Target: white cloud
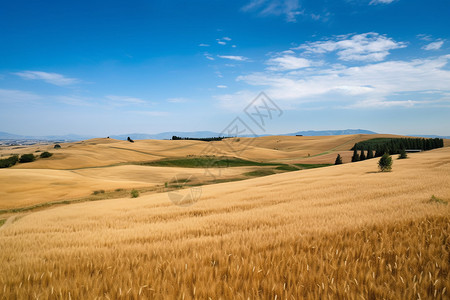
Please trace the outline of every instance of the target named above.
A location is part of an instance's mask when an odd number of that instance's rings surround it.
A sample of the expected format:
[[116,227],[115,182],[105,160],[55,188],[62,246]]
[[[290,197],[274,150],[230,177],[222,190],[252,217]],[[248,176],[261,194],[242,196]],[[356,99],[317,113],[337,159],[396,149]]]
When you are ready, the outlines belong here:
[[0,103],[21,103],[25,102],[26,103],[31,102],[42,99],[42,97],[38,95],[29,92],[18,90],[0,89]]
[[176,98],[171,98],[167,99],[168,102],[175,103],[183,103],[188,102],[188,99],[187,98],[179,97],[174,97]]
[[54,99],[60,102],[68,105],[79,106],[92,106],[92,101],[89,99],[83,97],[69,96],[58,96]]
[[128,105],[137,105],[146,104],[149,102],[147,101],[139,98],[124,96],[109,95],[105,97],[105,98],[112,101],[110,104],[119,106]]
[[243,61],[248,60],[248,58],[243,56],[238,56],[222,55],[216,55],[220,58],[232,60],[237,61]]
[[208,53],[204,53],[205,58],[209,59],[207,60],[212,60],[212,61],[216,59],[213,57]]
[[219,101],[219,105],[223,108],[229,111],[232,111],[238,113],[242,112],[242,109],[256,97],[259,94],[254,92],[246,90],[242,90],[244,91],[239,91],[233,94],[228,94],[218,95],[214,97]]
[[217,85],[217,89],[218,88],[224,89],[229,87],[225,85],[224,85]]
[[257,11],[260,15],[264,16],[271,15],[280,16],[284,16],[287,22],[297,22],[297,16],[303,14],[300,8],[299,0],[252,0],[246,5],[241,9],[244,11]]
[[368,4],[370,5],[385,4],[389,4],[395,1],[396,0],[370,0],[372,1]]
[[57,73],[51,73],[39,71],[25,71],[21,72],[13,73],[25,79],[34,80],[42,80],[48,83],[59,86],[65,86],[75,84],[79,82],[79,80],[75,78],[69,78]]
[[211,46],[208,44],[202,43],[198,45],[201,47],[207,47]]
[[427,34],[418,34],[416,37],[422,40],[427,41],[432,41],[432,36]]
[[271,67],[267,69],[277,71],[294,70],[304,68],[311,66],[311,62],[308,59],[296,57],[291,55],[285,55],[281,56],[269,59],[266,63]]
[[222,40],[231,41],[231,38],[227,37],[223,37]]
[[430,101],[405,100],[402,101],[398,100],[389,100],[391,101],[386,100],[368,99],[369,100],[364,100],[351,105],[346,107],[347,108],[380,108],[401,107],[412,107],[417,105],[430,103]]
[[422,48],[422,49],[427,50],[439,50],[442,46],[444,43],[444,41],[437,41],[435,42],[429,43],[429,44],[423,47]]
[[[359,67],[331,66],[327,68],[319,68],[306,72],[292,72],[285,74],[276,74],[268,72],[240,76],[236,79],[251,85],[267,91],[269,95],[275,99],[289,103],[322,102],[335,102],[340,105],[342,101],[347,102],[354,106],[363,107],[376,107],[377,102],[381,107],[394,106],[408,106],[428,103],[421,100],[419,93],[429,92],[439,97],[449,93],[450,71],[446,67],[450,59],[450,54],[436,58],[428,59],[420,59],[409,61],[392,61],[369,64]],[[419,99],[410,99],[406,102],[394,98],[404,93],[413,93]]]
[[359,34],[351,36],[348,35],[338,36],[333,39],[307,43],[292,49],[297,50],[303,50],[310,53],[317,53],[321,54],[331,52],[337,52],[338,58],[345,61],[383,61],[389,54],[390,50],[402,48],[406,47],[406,44],[402,42],[397,42],[392,39],[374,32]]
[[216,39],[217,43],[221,45],[225,45],[228,44],[224,41],[220,39]]

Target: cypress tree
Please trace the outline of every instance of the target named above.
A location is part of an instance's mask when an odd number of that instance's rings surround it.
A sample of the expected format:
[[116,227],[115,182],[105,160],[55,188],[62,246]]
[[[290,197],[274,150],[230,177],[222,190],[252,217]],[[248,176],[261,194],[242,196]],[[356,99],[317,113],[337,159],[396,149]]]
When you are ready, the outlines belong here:
[[359,156],[355,147],[354,152],[352,158],[352,162],[356,162],[359,161]]
[[340,155],[341,154],[338,154],[335,161],[335,165],[343,164],[342,163],[342,159]]
[[383,155],[382,154],[381,147],[378,145],[376,146],[375,157],[379,157]]
[[367,152],[367,156],[366,159],[370,159],[374,157],[371,145],[369,145],[368,148]]
[[363,149],[362,151],[361,149],[360,158],[361,161],[366,159],[366,157]]

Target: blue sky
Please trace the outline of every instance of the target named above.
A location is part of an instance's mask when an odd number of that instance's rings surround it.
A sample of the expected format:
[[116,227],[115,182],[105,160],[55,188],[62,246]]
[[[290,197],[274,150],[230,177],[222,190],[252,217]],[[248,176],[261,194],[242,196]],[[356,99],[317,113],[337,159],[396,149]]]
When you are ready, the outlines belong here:
[[450,1],[382,0],[330,0],[162,1],[138,0],[120,1],[18,1],[0,1],[0,131],[30,135],[66,134],[70,133],[102,136],[133,132],[148,133],[208,130],[221,132],[236,116],[245,117],[243,110],[262,90],[283,110],[283,115],[267,124],[266,133],[283,133],[307,130],[362,128],[384,133],[450,135]]

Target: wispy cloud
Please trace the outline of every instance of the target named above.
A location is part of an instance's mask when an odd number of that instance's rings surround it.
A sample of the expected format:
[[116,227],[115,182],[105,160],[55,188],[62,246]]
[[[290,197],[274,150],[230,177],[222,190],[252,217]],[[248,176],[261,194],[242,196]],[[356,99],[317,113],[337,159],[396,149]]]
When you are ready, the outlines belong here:
[[149,104],[150,102],[139,98],[126,96],[109,95],[105,97],[109,101],[111,105],[119,106],[132,105],[136,105]]
[[95,103],[92,100],[84,97],[74,96],[56,96],[55,99],[57,101],[64,104],[74,106],[91,106]]
[[207,60],[212,60],[212,61],[216,59],[213,57],[208,53],[204,53],[205,58],[209,59]]
[[227,42],[221,39],[216,39],[217,43],[221,45],[226,45],[227,43]]
[[66,77],[63,75],[56,73],[51,73],[39,71],[22,71],[24,72],[20,72],[14,73],[14,74],[19,76],[24,79],[31,80],[42,80],[48,83],[59,86],[66,86],[75,84],[80,82],[80,79]]
[[240,9],[244,11],[254,11],[258,12],[262,16],[272,15],[279,16],[284,16],[287,22],[297,22],[297,16],[302,14],[300,7],[299,0],[253,0]]
[[244,61],[248,60],[248,58],[243,56],[239,56],[223,55],[218,55],[216,56],[223,59],[227,59],[237,61]]
[[270,59],[265,63],[269,65],[269,70],[279,71],[294,70],[304,68],[311,66],[311,62],[307,59],[298,57],[291,55],[284,55],[276,57]]
[[442,41],[438,41],[430,43],[429,44],[424,46],[423,48],[422,46],[422,49],[427,50],[439,50],[442,46],[444,43],[444,41],[440,40]]
[[303,50],[310,53],[317,53],[322,54],[330,52],[336,52],[340,60],[349,61],[382,61],[390,54],[390,50],[402,48],[406,47],[406,43],[401,42],[397,42],[392,39],[374,32],[370,32],[362,34],[338,36],[332,39],[328,40],[307,43],[295,48],[297,50]]
[[202,43],[198,45],[201,47],[207,47],[211,46],[208,44]]
[[32,93],[25,91],[18,90],[0,89],[0,103],[23,103],[23,102],[27,103],[42,99],[42,97],[33,93]]
[[248,90],[243,90],[232,94],[228,94],[216,95],[214,98],[218,100],[220,107],[229,111],[232,111],[237,113],[241,112],[243,107],[244,107],[259,94],[256,93]]
[[229,87],[225,85],[217,85],[217,88],[225,89]]
[[389,4],[395,1],[396,0],[371,0],[369,4],[370,5],[385,4]]
[[167,99],[168,102],[173,103],[184,103],[190,101],[186,98],[180,97],[174,97],[176,98],[171,98]]
[[416,37],[422,40],[427,41],[432,41],[432,36],[427,34],[418,34]]

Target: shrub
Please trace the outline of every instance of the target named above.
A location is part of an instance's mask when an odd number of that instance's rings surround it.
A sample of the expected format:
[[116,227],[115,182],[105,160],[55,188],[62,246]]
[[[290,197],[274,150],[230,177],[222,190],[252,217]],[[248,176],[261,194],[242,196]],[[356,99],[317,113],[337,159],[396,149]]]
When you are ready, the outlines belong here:
[[62,147],[58,144],[55,144],[54,147],[54,149],[59,149]]
[[433,195],[432,196],[429,201],[431,203],[435,203],[447,205],[448,203],[448,202],[437,197]]
[[97,190],[93,192],[93,195],[96,195],[105,193],[105,191],[103,190]]
[[46,152],[42,152],[40,155],[40,158],[48,158],[52,156],[53,154],[49,152],[45,151]]
[[5,159],[0,159],[0,168],[8,168],[14,165],[18,162],[19,159],[17,155],[14,155],[10,157]]
[[407,158],[407,154],[405,149],[402,149],[398,157],[398,159],[405,159]]
[[19,160],[20,163],[24,163],[33,162],[35,160],[35,156],[32,154],[25,154],[21,155],[21,156]]
[[131,196],[132,198],[136,198],[139,197],[139,191],[138,191],[134,189],[131,191]]
[[338,154],[335,161],[335,165],[343,164],[342,163],[342,159],[340,155],[341,154]]
[[391,171],[393,162],[391,156],[387,153],[385,153],[380,159],[378,163],[378,164],[380,171],[384,172],[388,172]]

